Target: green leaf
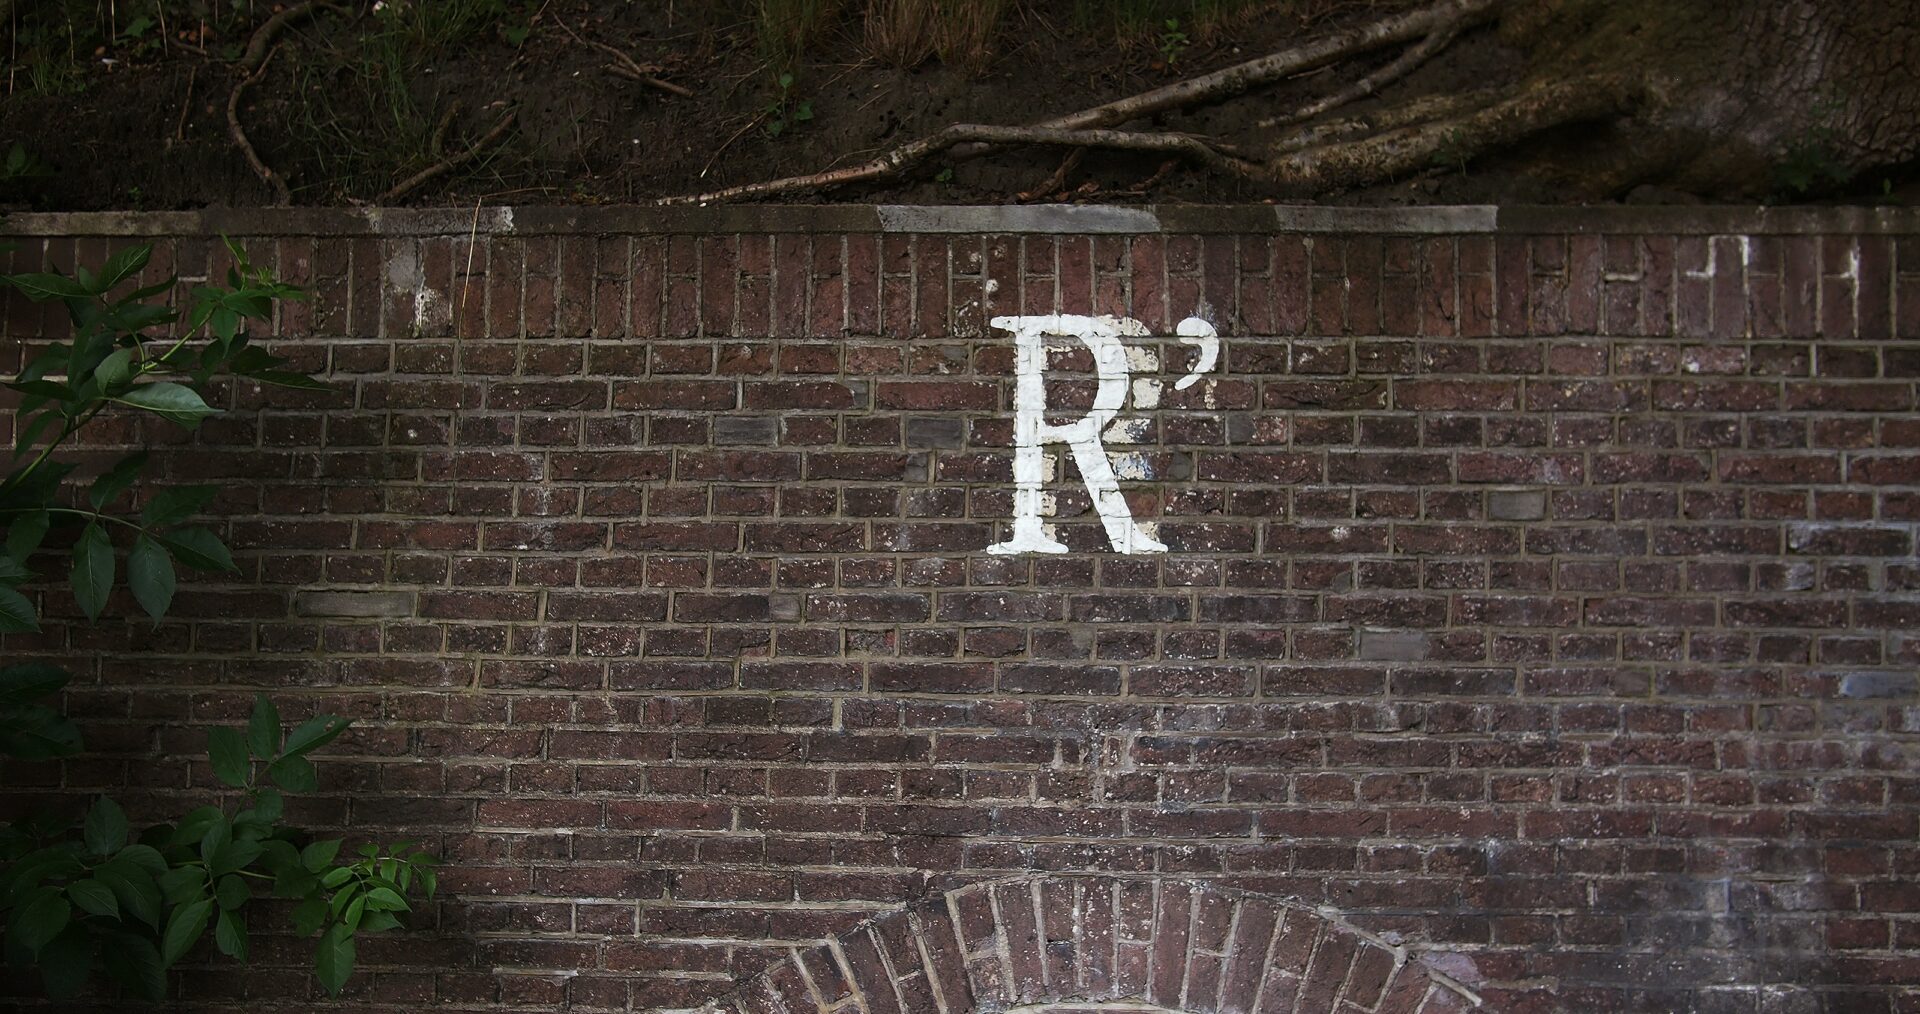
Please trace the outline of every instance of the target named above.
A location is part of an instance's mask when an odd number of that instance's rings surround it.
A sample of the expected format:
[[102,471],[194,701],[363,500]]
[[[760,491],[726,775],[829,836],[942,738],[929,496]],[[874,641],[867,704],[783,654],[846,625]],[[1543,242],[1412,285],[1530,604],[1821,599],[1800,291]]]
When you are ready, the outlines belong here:
[[[30,447],[37,445],[40,439],[49,428],[63,419],[62,413],[57,410],[42,410],[30,423],[19,425],[20,432],[14,443],[14,453],[18,455],[24,453]],[[33,409],[22,407],[17,419],[32,413]]]
[[358,932],[379,932],[398,927],[400,923],[399,919],[389,912],[371,912],[364,916]]
[[95,511],[99,511],[128,488],[139,478],[148,458],[148,453],[143,450],[122,457],[110,470],[96,479],[89,491],[89,502]]
[[151,528],[165,528],[179,523],[201,512],[219,493],[219,487],[210,485],[163,488],[153,495],[141,512],[140,519],[143,526]]
[[296,907],[293,914],[295,933],[302,938],[308,937],[319,930],[327,915],[326,901],[321,897],[317,895],[307,898]]
[[216,924],[215,935],[216,944],[220,952],[244,962],[247,958],[247,942],[244,918],[235,911],[222,909],[219,914]]
[[263,852],[264,846],[257,840],[232,840],[218,848],[207,861],[210,872],[216,876],[234,872],[247,866]]
[[248,822],[270,828],[279,822],[284,810],[284,798],[279,791],[269,788],[260,791],[253,807],[243,813]]
[[233,910],[242,906],[250,899],[251,894],[244,879],[236,874],[229,874],[222,877],[217,883],[215,897],[220,908],[224,910]]
[[138,385],[111,400],[153,412],[189,429],[196,428],[200,421],[220,411],[209,406],[195,390],[179,383],[165,381]]
[[71,680],[70,674],[56,666],[34,663],[26,663],[0,668],[0,709],[34,702],[57,693]]
[[154,847],[144,844],[135,843],[127,845],[116,854],[115,860],[132,864],[154,876],[162,875],[171,867]]
[[159,541],[173,554],[176,560],[185,565],[198,570],[233,572],[237,569],[227,548],[211,531],[202,528],[177,529],[159,537]]
[[36,302],[52,299],[89,298],[92,294],[86,286],[71,278],[55,273],[27,273],[5,276],[0,279]]
[[367,894],[369,906],[382,911],[410,911],[410,906],[406,900],[394,890],[384,887],[376,887]]
[[341,839],[332,839],[310,843],[301,853],[301,864],[309,872],[318,873],[329,865],[338,853],[343,843]]
[[136,600],[152,619],[158,621],[166,614],[176,590],[177,581],[171,556],[149,535],[142,534],[137,537],[128,557],[128,584]]
[[119,915],[119,908],[113,888],[99,879],[88,878],[72,882],[67,887],[67,893],[74,905],[91,914],[117,919]]
[[89,620],[97,619],[105,606],[114,580],[115,562],[113,547],[105,529],[96,521],[87,525],[72,552],[73,557],[71,578],[75,599]]
[[353,877],[353,868],[345,866],[332,868],[321,880],[321,884],[324,888],[333,889],[338,887],[345,883]]
[[334,924],[323,934],[319,942],[315,960],[317,977],[330,996],[337,997],[352,973],[355,961],[355,948],[352,931],[340,924]]
[[40,629],[32,602],[11,587],[0,586],[0,633],[21,633],[36,632]]
[[282,751],[283,756],[295,756],[302,755],[333,740],[351,725],[351,719],[334,715],[324,714],[315,716],[300,724],[288,736]]
[[342,921],[350,931],[357,930],[366,908],[368,896],[363,894],[354,898],[348,905],[342,917]]
[[186,953],[204,933],[211,915],[213,904],[212,900],[202,899],[175,909],[169,918],[162,935],[161,962],[163,966],[170,966]]
[[122,907],[135,918],[148,925],[157,928],[162,901],[162,895],[152,876],[133,866],[110,862],[96,870],[96,878],[111,888]]
[[46,760],[73,755],[83,747],[77,727],[62,715],[49,708],[38,705],[25,705],[11,709],[11,713],[0,720],[0,754],[30,761]]
[[6,551],[9,558],[24,563],[27,558],[40,547],[50,526],[50,511],[38,510],[19,515],[8,527],[6,538]]
[[74,401],[76,396],[72,388],[52,381],[37,380],[20,380],[5,382],[0,385],[34,397],[62,402]]
[[223,816],[222,820],[212,825],[198,847],[202,859],[210,868],[216,856],[232,842],[232,826]]
[[176,905],[182,905],[202,896],[205,890],[206,876],[205,870],[198,866],[181,866],[173,869],[155,881],[167,902]]
[[127,819],[121,807],[110,798],[101,796],[90,809],[83,824],[83,839],[88,850],[93,854],[103,856],[111,855],[119,851],[126,842],[128,827]]
[[94,377],[103,392],[112,390],[124,384],[131,378],[133,348],[124,346],[107,355],[94,370]]
[[266,773],[268,778],[277,785],[290,792],[311,792],[317,790],[317,774],[311,761],[302,756],[285,756],[269,765]]
[[9,942],[24,948],[30,953],[37,956],[40,950],[66,928],[70,920],[71,908],[62,891],[56,887],[42,887],[29,894],[26,901],[13,911],[7,934]]
[[84,926],[76,923],[69,926],[42,950],[36,963],[41,975],[43,986],[49,998],[56,1000],[71,1000],[83,992],[92,967],[95,951],[93,936]]
[[199,808],[186,815],[181,821],[171,837],[171,844],[175,846],[197,845],[214,825],[225,821],[225,815],[219,808],[209,806]]
[[245,787],[252,769],[245,737],[237,730],[225,727],[209,729],[208,736],[209,758],[214,774],[221,782],[233,787]]
[[158,951],[148,939],[134,934],[116,934],[102,946],[102,956],[108,972],[125,987],[151,1002],[157,1003],[165,999],[166,983],[163,965]]
[[148,243],[121,250],[110,257],[101,268],[96,290],[103,293],[110,290],[142,270],[150,260],[152,248]]
[[280,749],[281,737],[281,721],[276,707],[266,695],[257,693],[250,717],[247,733],[248,746],[254,756],[264,758],[274,757]]

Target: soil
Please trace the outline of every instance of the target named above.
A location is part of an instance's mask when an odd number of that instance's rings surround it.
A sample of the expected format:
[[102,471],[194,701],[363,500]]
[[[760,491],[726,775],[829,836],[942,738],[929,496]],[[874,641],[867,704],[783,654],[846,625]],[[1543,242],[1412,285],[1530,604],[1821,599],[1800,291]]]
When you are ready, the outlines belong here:
[[[1326,3],[1310,18],[1262,5],[1175,45],[1150,30],[1122,39],[1112,25],[1078,26],[1072,0],[1029,0],[1008,10],[993,59],[977,69],[953,67],[932,59],[907,69],[871,59],[852,20],[811,48],[786,88],[746,22],[730,6],[614,0],[549,0],[522,35],[491,24],[454,43],[411,45],[380,59],[365,42],[376,14],[324,12],[283,32],[264,75],[245,94],[239,116],[264,160],[290,182],[294,204],[376,203],[389,186],[480,139],[511,108],[517,119],[502,141],[396,202],[427,205],[629,203],[845,165],[953,122],[1017,124],[1095,104],[1278,50],[1328,27],[1407,3]],[[32,158],[32,171],[0,182],[0,204],[38,209],[175,208],[272,204],[273,192],[250,169],[227,130],[227,98],[241,75],[222,56],[242,48],[256,20],[204,38],[204,54],[175,39],[139,54],[101,50],[69,91],[35,91],[14,67],[12,93],[0,103],[0,155],[17,142]],[[1608,149],[1606,128],[1568,127],[1466,165],[1439,165],[1416,178],[1326,199],[1348,203],[1583,202],[1626,199],[1672,201],[1746,199],[1747,195],[1603,192],[1581,172]],[[981,204],[1019,201],[1060,166],[1062,152],[1028,149],[967,161],[936,160],[905,181],[819,193],[818,201]],[[1247,184],[1152,156],[1093,151],[1058,188],[1027,200],[1102,202],[1244,202],[1272,198]],[[1497,85],[1521,76],[1526,59],[1484,31],[1470,34],[1375,101]],[[1157,121],[1157,127],[1229,136],[1368,69],[1350,62],[1243,98]],[[611,58],[591,42],[616,48],[694,94],[684,98],[610,73]],[[1914,188],[1908,177],[1862,181],[1860,195],[1900,197]]]

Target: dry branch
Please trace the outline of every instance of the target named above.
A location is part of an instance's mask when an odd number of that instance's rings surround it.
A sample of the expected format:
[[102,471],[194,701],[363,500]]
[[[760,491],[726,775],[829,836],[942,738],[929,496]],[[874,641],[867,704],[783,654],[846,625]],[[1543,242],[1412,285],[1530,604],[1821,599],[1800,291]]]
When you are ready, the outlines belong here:
[[681,97],[694,97],[694,91],[654,76],[660,67],[653,65],[641,65],[624,52],[614,47],[582,36],[564,21],[556,16],[555,21],[578,42],[601,51],[614,59],[615,63],[608,66],[607,70],[617,75]]
[[854,183],[893,178],[933,156],[964,143],[1000,145],[1029,144],[1106,148],[1178,154],[1235,174],[1252,176],[1258,168],[1205,140],[1187,134],[1130,132],[1107,130],[1064,130],[1055,128],[956,124],[923,138],[895,148],[866,164],[808,175],[742,185],[701,194],[664,198],[656,202],[664,205],[699,204],[800,193]]
[[397,183],[381,195],[379,201],[390,202],[401,197],[427,182],[454,169],[475,157],[502,137],[515,120],[516,112],[510,109],[489,132],[462,152],[444,159]]

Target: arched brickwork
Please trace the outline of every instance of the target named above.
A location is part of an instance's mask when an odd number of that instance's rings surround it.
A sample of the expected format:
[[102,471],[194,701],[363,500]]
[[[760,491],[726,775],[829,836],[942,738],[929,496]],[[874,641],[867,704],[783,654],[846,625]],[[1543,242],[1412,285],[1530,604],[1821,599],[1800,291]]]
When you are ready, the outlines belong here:
[[971,1014],[1042,1005],[1130,1000],[1192,1014],[1435,1014],[1472,1009],[1479,1000],[1396,947],[1314,909],[1274,898],[1177,879],[1101,875],[1041,874],[970,885],[860,924],[818,947],[795,951],[707,1008],[732,1014]]

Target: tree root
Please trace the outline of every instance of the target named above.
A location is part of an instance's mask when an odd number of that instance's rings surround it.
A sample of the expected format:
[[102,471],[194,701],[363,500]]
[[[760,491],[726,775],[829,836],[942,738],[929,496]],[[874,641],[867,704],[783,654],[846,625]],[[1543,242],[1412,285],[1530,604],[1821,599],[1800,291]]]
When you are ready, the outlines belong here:
[[1494,104],[1501,94],[1497,89],[1484,89],[1465,93],[1422,96],[1360,116],[1332,121],[1301,130],[1272,144],[1268,150],[1269,157],[1329,144],[1338,141],[1369,136],[1442,118],[1458,117]]
[[352,12],[326,0],[307,0],[284,9],[263,22],[250,38],[247,48],[233,66],[244,75],[229,93],[226,114],[229,135],[256,174],[275,191],[277,205],[284,206],[291,203],[290,189],[284,178],[265,163],[252,144],[239,118],[239,107],[245,91],[264,77],[273,54],[277,51],[273,41],[286,27],[322,8],[346,15]]
[[1237,175],[1257,175],[1258,167],[1239,158],[1229,149],[1191,135],[1172,133],[1148,133],[1091,129],[1068,129],[957,124],[892,150],[865,164],[808,175],[742,185],[695,195],[664,198],[655,203],[666,205],[701,204],[790,194],[897,177],[929,158],[965,143],[996,145],[1027,144],[1091,147],[1177,154]]
[[1419,42],[1411,46],[1387,65],[1333,94],[1305,105],[1291,113],[1261,121],[1256,125],[1263,128],[1294,125],[1308,121],[1327,112],[1369,97],[1387,85],[1405,77],[1451,43],[1465,25],[1458,20],[1440,25]]
[[1528,135],[1561,124],[1603,118],[1623,111],[1636,97],[1636,90],[1616,76],[1592,76],[1548,81],[1465,114],[1394,129],[1355,140],[1331,143],[1283,154],[1258,166],[1257,178],[1290,194],[1320,193],[1381,183],[1440,163],[1463,162],[1479,153],[1512,143]]
[[462,152],[444,159],[399,182],[379,196],[381,202],[394,201],[422,185],[456,168],[472,159],[503,137],[515,120],[517,111],[509,110],[489,132]]
[[351,11],[325,0],[307,0],[284,9],[263,22],[250,38],[247,48],[233,66],[242,73],[253,74],[264,65],[273,42],[284,29],[294,22],[312,15],[317,9],[324,8],[343,15],[350,15]]
[[[1174,109],[1185,108],[1232,96],[1375,49],[1428,37],[1449,27],[1456,31],[1490,17],[1504,0],[1446,0],[1435,5],[1355,27],[1302,46],[1291,48],[1191,79],[1036,123],[1036,127],[1073,130],[1114,126]],[[983,153],[985,149],[970,147],[954,151],[955,158],[967,158]]]
[[1119,131],[1108,128],[1165,111],[1222,99],[1386,45],[1416,43],[1390,66],[1360,82],[1364,94],[1412,68],[1447,44],[1462,29],[1490,17],[1504,0],[1445,0],[1432,6],[1351,28],[1318,40],[1191,79],[1023,127],[957,124],[892,150],[860,166],[731,187],[700,194],[661,198],[659,204],[709,203],[809,192],[847,184],[894,178],[928,158],[946,151],[954,158],[969,158],[1005,144],[1037,144],[1147,151],[1179,156],[1234,175],[1257,180],[1267,178],[1267,169],[1220,144],[1180,133]]
[[1078,167],[1088,149],[1081,147],[1071,150],[1063,159],[1057,168],[1048,178],[1029,190],[1021,192],[1017,195],[1017,199],[1024,202],[1043,199],[1058,192],[1064,187],[1069,176]]
[[265,76],[273,54],[278,51],[270,48],[258,62],[253,72],[236,84],[230,92],[227,104],[226,113],[229,134],[255,173],[274,190],[278,207],[291,204],[290,188],[284,179],[261,159],[240,122],[239,107],[246,90]]

